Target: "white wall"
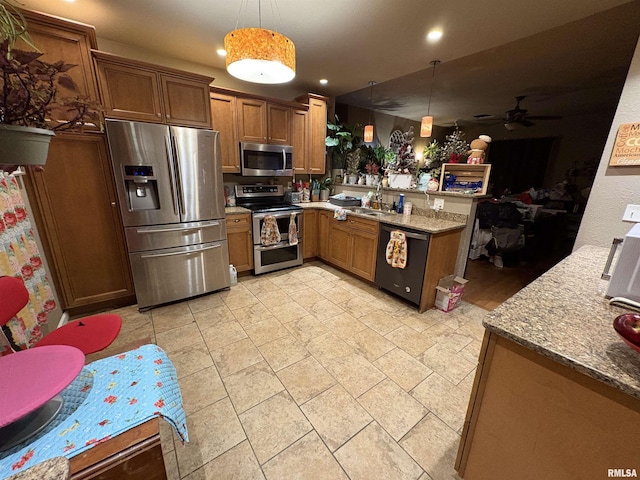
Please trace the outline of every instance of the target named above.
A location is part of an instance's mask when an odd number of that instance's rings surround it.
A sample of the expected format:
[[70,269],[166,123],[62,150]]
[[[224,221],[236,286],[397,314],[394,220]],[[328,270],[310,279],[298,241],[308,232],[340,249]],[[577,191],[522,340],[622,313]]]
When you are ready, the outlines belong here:
[[627,77],[600,162],[596,176],[574,247],[574,250],[585,244],[610,247],[613,237],[623,237],[628,231],[632,224],[620,221],[628,203],[640,204],[640,167],[609,167],[608,165],[618,127],[622,124],[640,122],[640,41],[639,39],[630,67]]

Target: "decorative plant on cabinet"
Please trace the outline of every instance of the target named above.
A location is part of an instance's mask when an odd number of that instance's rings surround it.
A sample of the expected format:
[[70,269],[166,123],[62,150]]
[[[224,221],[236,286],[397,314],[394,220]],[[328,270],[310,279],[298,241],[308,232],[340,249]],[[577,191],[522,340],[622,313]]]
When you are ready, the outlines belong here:
[[[21,165],[43,165],[46,161],[49,143],[56,131],[81,129],[84,124],[88,122],[99,124],[101,120],[101,106],[87,97],[80,96],[74,80],[66,73],[76,65],[66,63],[62,60],[52,63],[41,60],[43,53],[33,50],[23,50],[14,48],[14,44],[20,40],[35,48],[28,35],[25,21],[19,10],[9,0],[0,0],[0,35],[2,35],[0,46],[0,150],[2,154],[0,161],[0,169],[11,172]],[[69,92],[70,96],[63,98],[58,94],[61,90]]]

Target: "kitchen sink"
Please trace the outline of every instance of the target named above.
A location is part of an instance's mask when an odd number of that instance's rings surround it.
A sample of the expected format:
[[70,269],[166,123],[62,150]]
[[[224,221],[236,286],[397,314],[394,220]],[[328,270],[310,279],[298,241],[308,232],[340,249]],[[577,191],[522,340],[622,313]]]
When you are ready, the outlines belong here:
[[387,216],[389,215],[393,215],[393,212],[386,212],[364,208],[355,208],[353,209],[349,209],[349,211],[354,213],[377,217]]

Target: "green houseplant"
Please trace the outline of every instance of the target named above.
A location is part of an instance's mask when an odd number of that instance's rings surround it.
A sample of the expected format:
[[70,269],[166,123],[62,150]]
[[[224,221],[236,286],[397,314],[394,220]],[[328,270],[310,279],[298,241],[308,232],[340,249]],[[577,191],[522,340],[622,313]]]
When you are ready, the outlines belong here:
[[[2,170],[11,171],[22,165],[43,165],[46,161],[49,143],[56,131],[82,128],[84,124],[89,122],[97,124],[101,122],[101,106],[87,97],[79,95],[77,87],[67,72],[75,66],[61,60],[53,63],[42,60],[43,53],[33,50],[24,50],[13,48],[16,42],[21,39],[29,45],[33,46],[26,29],[26,24],[19,10],[8,0],[0,0],[0,103],[0,163]],[[68,92],[69,96],[63,97],[60,92]],[[66,120],[53,120],[60,117]]]
[[328,150],[329,155],[331,159],[332,168],[337,169],[345,169],[346,155],[351,152],[361,143],[363,127],[361,124],[357,124],[352,127],[340,122],[336,114],[335,119],[335,123],[329,122],[327,124],[328,133],[325,139],[325,144]]

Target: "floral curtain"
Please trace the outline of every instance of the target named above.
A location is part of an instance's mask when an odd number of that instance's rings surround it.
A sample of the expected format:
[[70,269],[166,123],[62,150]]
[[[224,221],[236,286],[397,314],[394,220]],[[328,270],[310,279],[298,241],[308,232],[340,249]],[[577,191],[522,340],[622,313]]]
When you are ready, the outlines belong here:
[[37,245],[31,223],[28,217],[22,195],[15,177],[0,171],[0,276],[13,276],[21,278],[24,282],[30,297],[28,304],[11,320],[3,328],[4,335],[0,335],[0,356],[11,352],[10,346],[16,349],[28,348],[42,338],[41,325],[47,322],[47,313],[53,310],[56,306]]

